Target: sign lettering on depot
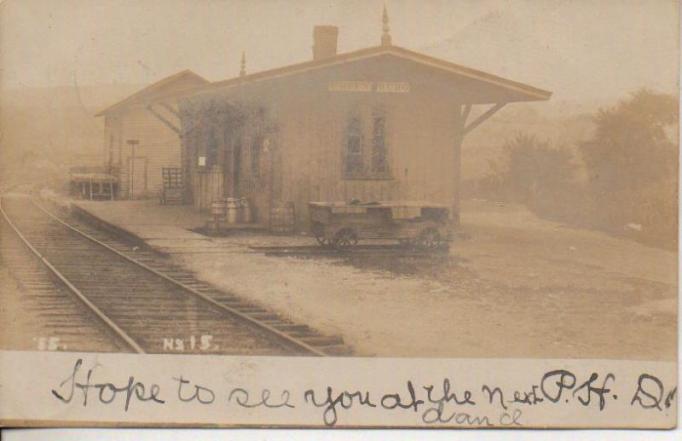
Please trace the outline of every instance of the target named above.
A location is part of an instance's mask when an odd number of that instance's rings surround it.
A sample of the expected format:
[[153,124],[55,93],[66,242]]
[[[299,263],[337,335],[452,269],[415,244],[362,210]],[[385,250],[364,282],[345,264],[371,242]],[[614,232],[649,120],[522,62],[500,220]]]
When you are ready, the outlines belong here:
[[388,93],[410,93],[410,83],[408,82],[371,81],[333,81],[328,83],[328,90],[332,92],[365,92]]

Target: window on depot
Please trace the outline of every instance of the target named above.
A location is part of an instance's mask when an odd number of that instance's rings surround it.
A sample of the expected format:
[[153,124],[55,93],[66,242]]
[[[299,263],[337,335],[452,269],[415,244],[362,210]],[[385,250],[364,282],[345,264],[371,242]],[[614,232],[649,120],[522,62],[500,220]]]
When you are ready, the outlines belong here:
[[372,154],[371,163],[371,171],[373,175],[380,176],[388,174],[388,164],[386,138],[386,118],[384,114],[374,114],[373,119]]
[[264,138],[262,136],[258,136],[253,138],[251,148],[251,169],[253,176],[260,177],[260,165],[262,146],[264,142]]
[[361,119],[357,116],[352,116],[349,122],[346,133],[346,139],[344,163],[344,170],[346,178],[358,178],[363,176],[365,170],[364,166],[363,143],[363,135]]
[[376,110],[363,117],[356,115],[350,116],[346,129],[344,159],[344,178],[349,179],[390,179],[387,133],[387,118],[383,111]]

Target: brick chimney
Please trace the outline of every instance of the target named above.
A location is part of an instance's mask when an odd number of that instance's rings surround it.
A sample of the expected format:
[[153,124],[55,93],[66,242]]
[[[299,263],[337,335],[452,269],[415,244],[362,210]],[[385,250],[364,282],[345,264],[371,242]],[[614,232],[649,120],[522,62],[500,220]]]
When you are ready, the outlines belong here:
[[326,25],[319,25],[314,27],[313,34],[313,60],[319,60],[335,56],[337,52],[338,27]]

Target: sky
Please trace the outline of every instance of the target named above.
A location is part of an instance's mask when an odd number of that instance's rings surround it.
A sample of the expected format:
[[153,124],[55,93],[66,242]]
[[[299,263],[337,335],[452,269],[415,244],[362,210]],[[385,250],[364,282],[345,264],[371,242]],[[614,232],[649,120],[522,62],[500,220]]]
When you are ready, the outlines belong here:
[[[74,85],[147,84],[187,68],[213,81],[237,75],[242,51],[246,53],[247,71],[253,72],[311,59],[312,27],[317,24],[339,25],[339,53],[380,44],[382,0],[5,0],[0,3],[0,88],[40,87]],[[642,86],[668,92],[678,90],[679,41],[678,6],[674,0],[386,0],[394,44],[553,91],[555,99],[596,100],[622,96]]]

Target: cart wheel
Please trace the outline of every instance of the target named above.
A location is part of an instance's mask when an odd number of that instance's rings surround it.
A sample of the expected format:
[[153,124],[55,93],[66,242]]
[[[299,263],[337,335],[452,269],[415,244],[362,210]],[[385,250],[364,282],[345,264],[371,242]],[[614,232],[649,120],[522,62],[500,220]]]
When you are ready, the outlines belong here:
[[327,247],[331,245],[331,240],[322,235],[316,235],[315,238],[320,246]]
[[315,221],[312,226],[311,231],[316,240],[320,246],[326,247],[331,245],[331,240],[326,237],[323,225]]
[[444,242],[441,238],[440,233],[434,228],[427,228],[420,233],[417,239],[416,244],[421,248],[427,250],[435,250],[441,248]]
[[358,242],[358,238],[356,234],[352,229],[348,228],[344,228],[336,233],[332,245],[336,248],[340,249],[344,249],[349,248],[355,246]]

